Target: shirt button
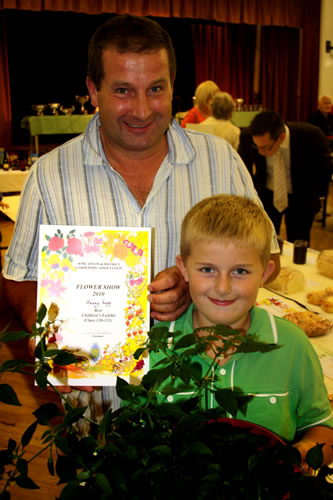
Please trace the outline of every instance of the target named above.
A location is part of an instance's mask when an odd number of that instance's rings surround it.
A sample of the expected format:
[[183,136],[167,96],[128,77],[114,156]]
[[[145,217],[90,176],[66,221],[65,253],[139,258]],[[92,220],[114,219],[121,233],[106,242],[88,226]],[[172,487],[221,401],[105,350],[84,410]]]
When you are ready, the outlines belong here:
[[174,397],[171,395],[170,394],[167,398],[167,401],[171,403],[172,402],[173,402]]
[[226,373],[226,371],[223,367],[220,371],[221,376],[222,375],[225,375]]
[[276,404],[277,400],[277,398],[275,397],[271,397],[270,400],[269,400],[271,404]]

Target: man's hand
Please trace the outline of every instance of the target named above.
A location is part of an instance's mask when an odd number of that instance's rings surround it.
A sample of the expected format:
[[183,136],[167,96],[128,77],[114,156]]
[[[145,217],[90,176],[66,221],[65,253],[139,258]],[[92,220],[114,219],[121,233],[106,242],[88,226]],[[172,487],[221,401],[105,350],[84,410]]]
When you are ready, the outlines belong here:
[[171,321],[175,320],[187,310],[191,301],[188,289],[188,285],[185,281],[180,271],[177,266],[173,266],[157,274],[153,281],[149,284],[148,289],[150,293],[148,299],[151,305],[151,317],[160,321]]

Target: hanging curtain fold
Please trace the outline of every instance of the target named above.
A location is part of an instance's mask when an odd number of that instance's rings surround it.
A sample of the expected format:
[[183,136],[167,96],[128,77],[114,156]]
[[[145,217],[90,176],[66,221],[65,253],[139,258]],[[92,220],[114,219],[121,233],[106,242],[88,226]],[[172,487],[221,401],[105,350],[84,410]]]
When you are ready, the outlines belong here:
[[197,84],[205,80],[212,80],[216,82],[222,90],[230,93],[234,98],[242,97],[245,103],[252,102],[253,88],[254,63],[256,36],[256,27],[252,25],[240,24],[225,24],[221,25],[211,24],[195,24],[193,27],[193,38]]
[[159,17],[171,17],[192,18],[222,22],[290,26],[300,26],[302,21],[302,14],[308,2],[314,0],[273,0],[269,2],[265,0],[146,0],[0,0],[0,9],[42,10],[59,11],[69,11],[90,14],[113,13],[123,14],[128,12],[132,14],[143,15],[149,15]]
[[299,57],[299,30],[295,28],[269,27],[263,25],[261,33],[261,66],[260,77],[261,99],[265,108],[273,110],[281,114],[284,119],[297,120],[297,95],[298,79]]

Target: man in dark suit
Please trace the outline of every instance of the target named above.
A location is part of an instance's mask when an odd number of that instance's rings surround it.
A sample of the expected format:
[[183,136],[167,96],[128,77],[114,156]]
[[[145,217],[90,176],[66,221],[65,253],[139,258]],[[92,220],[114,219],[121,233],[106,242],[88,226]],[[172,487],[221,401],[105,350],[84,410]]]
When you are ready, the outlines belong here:
[[279,234],[282,217],[284,213],[287,232],[287,239],[292,242],[299,238],[310,242],[310,232],[315,214],[319,211],[321,206],[319,196],[326,196],[331,169],[331,163],[329,150],[326,138],[319,128],[305,123],[294,122],[284,123],[283,119],[276,113],[272,111],[265,111],[256,115],[248,128],[242,131],[238,151],[251,174],[256,188],[266,211],[274,224],[277,234]]

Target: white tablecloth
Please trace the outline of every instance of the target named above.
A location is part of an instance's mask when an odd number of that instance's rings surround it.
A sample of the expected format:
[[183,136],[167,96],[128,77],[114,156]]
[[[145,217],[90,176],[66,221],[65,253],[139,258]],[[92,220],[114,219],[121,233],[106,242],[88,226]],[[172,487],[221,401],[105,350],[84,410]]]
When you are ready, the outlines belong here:
[[21,192],[26,177],[29,171],[11,170],[6,171],[4,170],[0,170],[0,192],[4,193],[17,192]]
[[[292,310],[305,310],[290,299],[294,299],[305,305],[311,310],[319,313],[333,322],[333,314],[326,313],[318,306],[312,305],[307,302],[306,296],[309,291],[315,289],[323,289],[333,286],[333,280],[319,274],[316,267],[316,262],[319,252],[311,249],[307,250],[307,262],[303,266],[292,263],[293,244],[288,242],[284,242],[283,253],[281,256],[281,267],[292,267],[302,271],[305,277],[306,283],[304,291],[289,295],[285,295],[282,297],[274,292],[265,288],[261,288],[258,295],[258,305],[270,309],[276,315],[281,316],[287,312],[283,310],[283,305],[289,305]],[[321,347],[332,352],[332,372],[333,370],[333,327],[328,333],[322,336],[314,337],[309,338],[318,354]],[[325,383],[329,394],[333,394],[333,378],[325,376]],[[281,303],[281,306],[270,305],[270,297]],[[323,367],[325,362],[327,368],[331,361],[327,358],[325,361],[321,360]]]

